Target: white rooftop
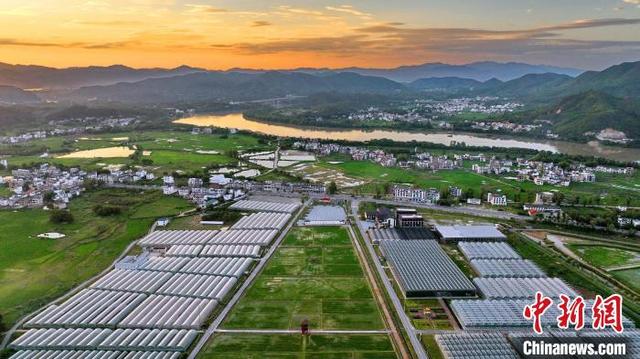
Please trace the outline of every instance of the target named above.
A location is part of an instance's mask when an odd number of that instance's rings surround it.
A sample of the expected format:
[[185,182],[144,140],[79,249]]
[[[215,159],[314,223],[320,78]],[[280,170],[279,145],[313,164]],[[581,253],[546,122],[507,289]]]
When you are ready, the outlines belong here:
[[502,233],[493,225],[471,225],[467,226],[463,225],[459,225],[445,226],[437,225],[436,230],[444,239],[467,239],[480,238],[484,239],[489,238],[502,239],[506,239],[506,236]]

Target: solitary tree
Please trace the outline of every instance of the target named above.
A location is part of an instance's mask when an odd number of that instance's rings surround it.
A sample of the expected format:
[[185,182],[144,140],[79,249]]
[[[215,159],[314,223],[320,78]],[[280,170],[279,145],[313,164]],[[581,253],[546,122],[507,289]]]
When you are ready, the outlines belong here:
[[338,190],[337,185],[335,182],[336,181],[331,181],[327,188],[328,195],[329,194],[335,194],[337,191]]

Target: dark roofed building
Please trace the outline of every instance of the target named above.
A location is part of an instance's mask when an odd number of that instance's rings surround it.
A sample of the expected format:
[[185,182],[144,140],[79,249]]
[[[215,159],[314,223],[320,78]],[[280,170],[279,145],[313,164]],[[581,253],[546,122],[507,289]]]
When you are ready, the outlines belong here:
[[435,240],[413,240],[409,241],[399,240],[382,241],[380,247],[383,254],[389,264],[394,277],[400,286],[406,298],[426,298],[441,297],[445,298],[476,297],[476,288],[473,284],[449,257]]
[[370,229],[368,232],[372,242],[375,243],[379,243],[385,240],[419,240],[436,239],[435,233],[424,227],[420,228],[390,228]]
[[396,227],[407,227],[411,228],[422,227],[424,226],[424,219],[422,215],[418,214],[417,210],[412,208],[396,208]]

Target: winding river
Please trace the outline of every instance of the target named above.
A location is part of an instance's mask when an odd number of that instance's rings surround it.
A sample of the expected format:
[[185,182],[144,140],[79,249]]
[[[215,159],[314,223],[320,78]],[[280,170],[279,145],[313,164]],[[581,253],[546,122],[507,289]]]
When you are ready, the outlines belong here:
[[417,132],[386,130],[369,130],[320,128],[302,127],[268,123],[248,120],[240,112],[226,115],[200,115],[176,120],[174,123],[205,127],[234,128],[240,130],[245,130],[269,135],[302,138],[359,141],[366,141],[380,139],[388,139],[400,142],[418,141],[449,145],[453,142],[459,143],[463,142],[470,146],[513,148],[522,148],[565,153],[573,155],[594,155],[622,161],[633,161],[640,160],[640,149],[621,148],[601,145],[596,140],[587,144],[562,141],[529,140],[504,136],[488,136],[467,133]]

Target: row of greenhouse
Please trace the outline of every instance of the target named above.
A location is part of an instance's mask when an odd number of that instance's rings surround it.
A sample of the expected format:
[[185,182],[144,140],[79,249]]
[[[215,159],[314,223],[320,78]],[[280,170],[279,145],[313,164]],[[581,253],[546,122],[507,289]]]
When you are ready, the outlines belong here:
[[251,211],[260,212],[273,212],[288,213],[292,214],[302,205],[298,202],[277,202],[257,200],[241,200],[228,207],[233,210]]
[[220,307],[261,257],[264,250],[292,217],[289,213],[256,213],[243,217],[240,227],[223,230],[165,230],[152,232],[138,242],[143,251],[140,255],[125,257],[110,271],[62,303],[49,306],[32,317],[24,325],[26,332],[11,343],[10,347],[19,351],[12,357],[19,358],[61,358],[174,359],[188,349]]
[[[519,331],[506,333],[492,332],[463,332],[440,334],[435,335],[435,340],[442,352],[442,356],[446,359],[513,359],[537,357],[524,352],[524,343],[533,339],[551,345],[579,343],[600,345],[599,344],[625,343],[627,355],[623,357],[636,358],[640,352],[640,331],[634,330],[618,334],[612,332],[592,331],[594,330],[571,331],[551,330],[541,335],[532,336],[530,332]],[[589,356],[559,355],[555,357],[571,357],[580,358]],[[595,354],[590,357],[600,357]]]
[[144,248],[159,249],[171,249],[174,245],[198,247],[201,251],[206,245],[251,245],[268,246],[278,233],[278,230],[266,228],[264,229],[232,229],[226,230],[166,230],[153,232],[139,241],[139,245]]

